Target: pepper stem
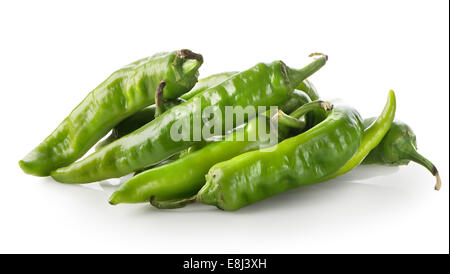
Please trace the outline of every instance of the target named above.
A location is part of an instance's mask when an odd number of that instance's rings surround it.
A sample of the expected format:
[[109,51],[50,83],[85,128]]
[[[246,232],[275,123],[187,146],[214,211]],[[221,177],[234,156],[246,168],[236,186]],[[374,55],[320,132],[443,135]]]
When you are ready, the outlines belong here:
[[203,62],[203,58],[202,55],[193,52],[187,49],[181,49],[176,52],[176,56],[179,58],[176,58],[176,62],[178,62],[182,63],[182,70],[185,74],[189,74],[191,72],[197,71],[200,66],[201,66]]
[[307,113],[313,110],[320,109],[322,109],[326,111],[329,111],[333,109],[333,105],[331,103],[324,101],[320,100],[316,100],[305,104],[297,109],[290,113],[290,116],[297,119],[301,117]]
[[301,69],[294,69],[286,67],[287,72],[291,87],[296,87],[301,84],[301,82],[313,74],[326,64],[328,57],[327,55],[320,53],[312,53],[308,56],[311,57],[319,57],[312,61],[312,62]]
[[306,122],[303,120],[298,119],[293,117],[286,114],[281,110],[278,110],[278,111],[272,118],[273,121],[277,121],[278,123],[291,128],[302,129],[306,126]]
[[187,205],[187,204],[194,203],[197,199],[197,195],[195,195],[188,198],[175,199],[171,200],[161,201],[157,201],[153,195],[150,199],[150,204],[155,207],[159,209],[170,209],[181,208]]
[[177,50],[176,54],[179,58],[184,59],[192,59],[196,60],[200,62],[203,62],[203,58],[202,55],[195,53],[188,49],[182,49],[178,51]]
[[438,171],[434,164],[416,151],[412,151],[408,153],[409,159],[418,164],[423,166],[429,170],[436,179],[435,190],[440,190],[441,186],[441,179]]
[[439,175],[439,171],[438,173],[437,169],[435,175],[436,179],[435,190],[439,191],[441,187],[441,179]]
[[306,122],[304,120],[300,120],[304,115],[311,111],[321,109],[325,111],[329,111],[333,109],[333,105],[328,102],[320,100],[316,100],[305,104],[295,110],[289,115],[285,114],[282,110],[278,110],[277,114],[272,117],[272,120],[276,120],[281,124],[285,126],[293,128],[302,129],[306,126]]
[[162,114],[164,112],[163,105],[163,92],[165,85],[166,87],[166,83],[165,81],[161,81],[156,90],[155,95],[155,104],[156,108],[155,113],[155,118]]

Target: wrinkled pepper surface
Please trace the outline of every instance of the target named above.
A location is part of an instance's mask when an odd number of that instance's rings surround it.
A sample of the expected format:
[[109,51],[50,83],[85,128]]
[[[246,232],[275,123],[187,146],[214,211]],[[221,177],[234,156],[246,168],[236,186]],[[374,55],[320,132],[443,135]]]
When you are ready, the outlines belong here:
[[244,153],[229,160],[216,164],[211,168],[206,176],[206,183],[196,196],[196,200],[202,203],[213,205],[225,210],[236,210],[284,191],[301,186],[316,183],[339,170],[358,150],[364,129],[359,113],[354,109],[343,106],[335,106],[324,121],[305,132],[285,140],[276,145],[276,149],[270,148]]
[[[245,126],[240,128],[225,136],[222,141],[209,144],[198,150],[194,151],[175,161],[143,172],[132,178],[124,184],[110,197],[110,204],[148,202],[151,197],[153,202],[166,200],[187,198],[198,192],[205,182],[205,176],[211,166],[219,162],[227,160],[242,153],[272,145],[271,142],[285,139],[289,133],[289,128],[279,123],[275,124],[278,116],[275,114],[269,119],[265,116],[260,115],[250,120]],[[261,130],[260,125],[263,121],[266,126],[264,133],[270,128],[271,139],[266,135],[260,135]],[[308,102],[309,98],[305,95],[304,100],[297,100],[298,108]],[[315,104],[317,108],[323,106],[319,104]]]
[[[97,150],[114,141],[128,134],[141,127],[155,118],[156,109],[156,105],[151,105],[126,119],[121,122],[116,126],[115,126],[110,134],[107,138],[96,145],[96,150]],[[199,80],[192,90],[182,95],[180,99],[168,100],[165,104],[165,108],[168,109],[176,105],[178,105],[209,88],[222,82],[238,72],[222,72]],[[305,93],[308,97],[313,96],[314,98],[318,98],[317,92],[313,84],[309,80],[305,79],[296,89]],[[280,107],[283,111],[288,112],[292,111],[296,108],[298,96],[294,93],[291,99],[290,99]]]
[[26,173],[38,176],[48,176],[52,170],[71,164],[82,156],[100,139],[121,121],[145,107],[154,103],[155,99],[155,90],[162,80],[166,82],[164,97],[168,99],[175,99],[192,88],[197,81],[198,69],[203,61],[202,56],[185,49],[167,53],[161,53],[134,62],[116,71],[92,91],[88,95],[52,133],[47,138],[20,161],[19,165]]
[[[120,177],[160,162],[201,140],[196,141],[193,130],[195,117],[202,117],[203,110],[207,107],[212,106],[215,112],[210,124],[220,121],[222,128],[222,134],[238,125],[235,118],[228,126],[225,122],[225,110],[226,106],[255,107],[262,107],[279,106],[288,100],[295,88],[304,80],[318,70],[326,63],[327,57],[322,55],[300,70],[290,68],[280,61],[276,61],[268,64],[260,63],[245,71],[235,74],[226,80],[196,95],[186,102],[168,110],[146,125],[95,152],[84,159],[70,165],[52,172],[51,176],[57,181],[65,183],[88,183],[116,177]],[[188,137],[175,141],[171,132],[176,121],[186,122],[189,127]],[[200,119],[200,128],[204,127],[204,120]]]
[[[398,120],[394,120],[389,130],[381,141],[367,156],[361,164],[366,165],[371,164],[375,164],[391,166],[407,165],[411,161],[415,162],[429,170],[432,175],[436,177],[435,189],[438,190],[441,188],[441,181],[438,170],[434,164],[426,158],[417,152],[417,145],[416,136],[411,128],[406,124]],[[367,127],[371,125],[375,120],[375,118],[369,118],[364,120],[364,126]]]

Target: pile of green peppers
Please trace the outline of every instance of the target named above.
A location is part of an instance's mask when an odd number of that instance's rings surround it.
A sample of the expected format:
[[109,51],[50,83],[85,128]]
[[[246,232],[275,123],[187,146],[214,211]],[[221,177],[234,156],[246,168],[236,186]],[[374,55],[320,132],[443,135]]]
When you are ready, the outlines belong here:
[[[416,136],[407,124],[395,120],[396,100],[394,92],[389,91],[386,103],[378,117],[363,119],[355,108],[339,104],[334,105],[321,98],[313,84],[307,78],[327,64],[328,56],[318,53],[311,54],[312,61],[301,69],[289,68],[284,62],[260,63],[242,72],[224,72],[198,80],[199,70],[203,62],[203,56],[186,49],[176,51],[159,53],[132,63],[116,71],[86,96],[49,136],[18,163],[24,172],[36,176],[50,176],[58,182],[72,184],[88,183],[135,174],[132,178],[119,186],[109,199],[109,204],[130,203],[148,203],[162,209],[182,207],[189,203],[196,202],[212,205],[224,210],[236,210],[282,192],[305,185],[328,181],[351,170],[360,164],[405,165],[412,161],[424,166],[436,177],[435,189],[439,190],[441,182],[437,169],[430,161],[417,152]],[[217,111],[208,122],[200,118],[200,128],[213,124],[222,126],[212,139],[195,135],[193,130],[178,141],[171,137],[171,130],[178,121],[187,121],[188,126],[195,124],[194,119],[210,106]],[[226,108],[231,106],[246,108],[277,107],[276,111],[257,112],[242,119],[232,118],[232,123],[225,123]],[[277,130],[269,132],[271,138],[261,133],[261,126]],[[80,160],[94,145],[94,152]]]

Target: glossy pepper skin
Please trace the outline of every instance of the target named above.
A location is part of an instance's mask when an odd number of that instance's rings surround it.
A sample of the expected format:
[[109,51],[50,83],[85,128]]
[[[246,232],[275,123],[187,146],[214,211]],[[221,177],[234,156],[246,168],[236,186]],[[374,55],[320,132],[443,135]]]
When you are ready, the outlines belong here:
[[[215,163],[227,160],[246,151],[257,149],[259,146],[263,146],[264,142],[258,138],[256,141],[237,141],[237,138],[244,138],[253,132],[257,132],[258,124],[258,118],[252,118],[246,126],[228,135],[223,141],[212,143],[197,151],[192,152],[175,161],[143,172],[132,178],[124,184],[115,192],[111,196],[109,202],[114,205],[120,203],[142,203],[147,202],[153,197],[162,201],[166,200],[184,198],[191,196],[198,192],[204,183],[204,177],[211,166]],[[266,117],[258,117],[261,119],[268,120]]]
[[[205,175],[211,167],[216,163],[227,160],[244,152],[270,145],[270,140],[259,137],[259,119],[266,121],[266,129],[270,127],[271,120],[264,116],[257,116],[249,121],[243,128],[240,128],[225,136],[222,141],[211,143],[198,150],[192,151],[175,161],[143,172],[132,178],[122,185],[112,195],[109,201],[111,204],[126,203],[134,203],[147,202],[152,198],[153,201],[162,201],[166,200],[187,198],[198,192],[205,182]],[[296,107],[300,107],[309,101],[308,95],[298,91],[294,94],[298,94]],[[278,136],[272,136],[272,139],[282,140],[288,135],[288,129],[278,124]],[[254,140],[249,139],[248,136],[255,136]],[[290,103],[289,108],[294,107]]]
[[361,142],[360,146],[355,154],[347,163],[340,168],[337,172],[327,179],[333,178],[343,174],[349,171],[360,164],[369,153],[373,149],[378,145],[389,130],[394,119],[396,110],[396,100],[394,92],[390,90],[387,100],[382,112],[376,120],[372,124],[365,128],[363,136]]
[[85,98],[55,130],[46,139],[19,162],[20,167],[27,173],[38,176],[48,176],[50,172],[60,167],[66,166],[83,156],[92,146],[117,124],[124,119],[145,107],[154,103],[155,91],[161,81],[166,81],[165,94],[165,99],[175,99],[192,88],[197,81],[198,69],[203,61],[202,56],[187,50],[180,50],[168,53],[160,53],[134,62],[116,71],[92,91]]
[[196,84],[193,89],[186,93],[180,96],[180,98],[184,100],[188,100],[195,96],[196,95],[220,83],[229,78],[235,74],[239,73],[235,71],[233,72],[225,72],[214,74],[204,78],[200,79]]
[[[375,164],[393,166],[406,165],[411,161],[415,162],[427,168],[436,179],[435,189],[439,190],[441,186],[441,180],[437,169],[433,163],[417,152],[417,145],[416,136],[410,127],[401,121],[395,120],[391,125],[391,127],[382,140],[367,156],[361,164],[365,165],[370,164]],[[364,126],[367,127],[371,125],[375,120],[375,118],[369,118],[364,120]]]
[[[115,126],[112,130],[110,134],[107,138],[100,142],[95,146],[95,150],[99,150],[99,149],[128,134],[141,127],[147,123],[155,118],[156,110],[156,105],[151,105],[139,111],[133,115],[125,119]],[[181,99],[174,99],[172,100],[168,100],[164,103],[166,108],[170,108],[174,106],[186,102]]]
[[307,79],[306,79],[296,88],[303,91],[304,91],[312,101],[315,101],[320,99],[317,90],[313,84]]
[[206,183],[197,195],[197,201],[207,204],[214,205],[223,210],[236,210],[284,191],[294,188],[315,183],[335,172],[354,155],[359,147],[363,132],[363,126],[359,113],[354,109],[342,106],[335,106],[324,121],[309,130],[294,137],[285,140],[277,145],[274,150],[270,148],[245,153],[215,165],[211,168],[206,176]]
[[231,123],[231,128],[226,128],[225,119],[225,106],[240,106],[244,108],[248,106],[259,107],[280,106],[288,99],[296,87],[305,79],[318,70],[326,63],[327,56],[320,56],[302,69],[297,70],[287,67],[282,61],[276,61],[269,64],[259,63],[250,69],[234,75],[223,82],[195,96],[186,102],[168,110],[146,125],[106,146],[83,159],[66,167],[54,171],[50,174],[56,181],[67,183],[88,183],[116,177],[120,177],[160,162],[194,144],[193,131],[190,129],[190,140],[172,140],[171,129],[176,121],[186,121],[192,125],[195,117],[200,117],[206,107],[214,105],[216,112],[221,111],[222,135],[226,130],[234,128],[236,124]]
[[[133,115],[124,120],[114,127],[110,135],[104,140],[96,145],[96,150],[97,150],[114,141],[126,135],[139,128],[147,123],[151,121],[155,118],[156,109],[156,105],[151,105],[137,112]],[[174,106],[182,103],[209,88],[215,85],[220,83],[238,72],[224,72],[222,73],[214,74],[205,78],[199,80],[192,89],[188,92],[181,95],[179,99],[168,100],[164,103],[166,110]]]
[[[128,134],[141,127],[155,118],[156,108],[155,104],[147,107],[119,123],[118,125],[114,127],[111,133],[107,138],[96,145],[96,150],[97,150],[114,141]],[[224,73],[215,74],[199,80],[192,90],[182,95],[180,99],[167,101],[165,104],[166,109],[168,109],[183,102],[211,87],[222,82],[238,72],[222,72]],[[297,100],[303,100],[304,94],[308,97],[311,95],[318,98],[317,92],[313,84],[306,79],[295,89],[302,91],[304,93],[299,95],[294,92],[290,99],[284,103],[284,105],[280,107],[283,111],[288,113],[296,108],[297,104]]]
[[[303,105],[311,101],[308,96],[305,92],[297,89],[293,93],[289,99],[281,106],[279,110],[281,110],[286,117],[285,112],[289,113],[295,110],[299,106]],[[202,143],[197,143],[190,147],[173,156],[168,159],[170,161],[176,160],[185,156],[192,152],[200,149],[211,143],[222,140],[219,137],[219,140],[208,141],[200,142]],[[317,111],[317,108],[314,108],[311,112],[307,113],[303,116],[299,119],[302,121],[296,121],[301,124],[302,129],[306,129],[306,128],[310,127],[311,121],[312,115],[311,117],[312,112]],[[289,133],[298,133],[298,129],[294,128],[290,125],[284,125],[291,128]],[[281,124],[285,124],[285,121],[278,122]],[[153,167],[149,167],[148,170]],[[301,123],[306,123],[305,125]]]
[[[308,97],[305,92],[299,90],[295,90],[292,94],[290,98],[279,109],[283,111],[289,113],[297,108],[300,104],[302,105],[307,103],[311,100]],[[182,158],[192,152],[200,149],[213,142],[220,141],[220,137],[219,140],[210,140],[197,143],[191,146],[187,149],[185,149],[174,155],[165,161],[166,165],[168,160],[170,162]],[[136,172],[135,175],[149,169],[153,168],[153,167],[161,165],[159,162],[157,165],[151,166],[144,169]],[[305,115],[308,119],[310,113],[308,113]]]

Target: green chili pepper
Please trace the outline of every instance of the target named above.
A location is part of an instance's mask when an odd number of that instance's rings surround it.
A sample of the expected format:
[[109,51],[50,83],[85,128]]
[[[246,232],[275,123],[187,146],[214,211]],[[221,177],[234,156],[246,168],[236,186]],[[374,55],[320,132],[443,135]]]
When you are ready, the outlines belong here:
[[207,204],[214,205],[221,209],[228,210],[235,210],[287,190],[301,186],[315,183],[335,172],[354,155],[358,148],[363,134],[363,127],[359,113],[351,108],[337,105],[327,116],[325,120],[309,130],[294,137],[287,139],[273,147],[244,153],[227,161],[221,162],[213,166],[206,176],[206,183],[194,197],[179,201],[164,201],[158,204],[159,207],[172,206],[177,203],[182,205],[195,200]]
[[309,96],[309,98],[313,101],[319,100],[319,95],[314,85],[307,79],[306,79],[296,88],[303,91]]
[[219,73],[211,75],[205,78],[199,80],[192,90],[182,95],[181,98],[185,100],[189,100],[190,99],[196,95],[218,84],[219,84],[229,78],[235,74],[239,73],[237,72],[221,72],[223,73]]
[[[198,192],[205,182],[205,174],[209,171],[210,167],[219,162],[227,160],[242,153],[264,147],[270,145],[270,140],[265,136],[259,136],[259,125],[261,116],[257,116],[249,121],[244,128],[240,128],[226,136],[223,141],[212,143],[196,151],[194,151],[175,161],[146,171],[132,178],[124,184],[110,197],[110,204],[148,202],[153,195],[152,201],[159,201],[186,198]],[[332,110],[330,104],[317,101],[305,104],[299,100],[298,106],[304,105],[299,110],[295,112],[296,116],[290,118],[299,118],[307,112],[317,108],[323,108],[327,110]],[[278,132],[278,136],[272,136],[274,139],[281,140],[288,136],[288,128],[279,123]],[[277,113],[270,121],[282,117]],[[266,122],[267,117],[263,118]],[[269,127],[273,125],[270,122]],[[250,137],[254,137],[253,141]]]
[[60,167],[68,165],[82,156],[101,138],[110,130],[121,121],[145,107],[154,103],[156,87],[163,81],[167,83],[164,94],[166,99],[175,99],[192,88],[197,81],[198,69],[203,61],[202,56],[185,49],[169,53],[160,53],[153,56],[139,60],[115,72],[89,94],[57,128],[57,129],[23,159],[18,163],[24,172],[39,176],[48,176],[50,172]]
[[[141,127],[155,118],[156,110],[157,109],[155,105],[151,105],[119,123],[112,131],[110,135],[104,140],[96,145],[96,150],[97,150],[114,141],[128,134]],[[166,110],[187,100],[209,88],[218,84],[229,78],[238,72],[222,72],[199,80],[192,90],[184,94],[180,98],[183,100],[175,100],[168,101],[164,104]],[[306,79],[296,88],[302,91],[310,98],[314,95],[314,98],[318,98],[317,92],[313,84]],[[294,110],[298,99],[295,92],[290,100],[287,101],[281,109],[288,112]]]
[[361,163],[368,154],[373,149],[378,145],[389,130],[395,115],[396,105],[395,93],[391,90],[389,92],[388,99],[382,112],[375,122],[373,123],[364,130],[364,134],[362,139],[361,144],[358,150],[352,158],[334,174],[326,180],[336,177],[345,173],[349,171]]
[[299,106],[299,105],[302,106],[307,103],[311,101],[310,97],[302,90],[297,87],[297,88],[291,95],[289,99],[280,106],[280,110],[284,112],[290,113],[296,110]]
[[[434,164],[417,152],[417,145],[416,136],[410,127],[405,123],[395,120],[392,124],[389,130],[381,141],[367,156],[361,164],[377,164],[393,166],[406,165],[411,161],[418,163],[428,169],[436,179],[435,189],[439,190],[441,186],[441,180],[437,169]],[[375,118],[369,118],[364,120],[365,128],[372,124]]]
[[[95,150],[99,150],[99,149],[128,134],[141,127],[147,123],[155,118],[156,110],[156,105],[152,105],[145,108],[131,116],[125,119],[113,128],[110,134],[107,138],[100,142],[96,145]],[[165,103],[165,107],[168,109],[174,106],[186,102],[181,99],[174,99],[172,100],[167,100]]]
[[[226,160],[246,151],[257,149],[260,145],[264,145],[269,140],[261,140],[258,135],[256,141],[244,141],[247,136],[258,132],[258,117],[251,119],[246,126],[226,136],[225,140],[209,144],[199,150],[189,153],[183,157],[173,162],[145,171],[130,179],[117,190],[112,195],[109,200],[110,204],[129,203],[137,203],[148,202],[153,195],[159,200],[164,200],[184,198],[191,196],[198,192],[204,183],[204,176],[212,165],[218,162]],[[266,120],[268,117],[260,117]]]
[[[161,164],[159,163],[135,172],[135,176],[140,173],[146,170],[172,162],[202,148],[209,144],[219,141],[223,140],[222,136],[217,138],[217,140],[210,140],[197,143],[188,148],[183,150],[179,153],[172,156]],[[305,104],[311,101],[308,96],[305,92],[299,90],[295,90],[291,96],[291,98],[280,107],[281,113],[278,114],[283,114],[283,112],[292,112],[297,107]],[[301,125],[302,129],[304,127],[309,128],[311,118],[310,113],[305,113],[306,119],[303,115],[299,120],[295,119],[297,123]],[[279,118],[282,120],[281,123],[284,123],[285,115],[281,115]],[[312,112],[317,111],[313,109]]]
[[[260,63],[248,70],[234,75],[223,82],[195,96],[186,102],[170,109],[146,125],[106,146],[83,159],[66,167],[54,171],[50,174],[57,181],[67,183],[88,183],[116,177],[120,177],[160,162],[201,140],[196,141],[194,137],[200,138],[203,136],[195,136],[191,126],[186,139],[174,140],[171,135],[171,131],[175,122],[184,121],[189,125],[194,125],[194,117],[202,117],[203,110],[209,106],[214,107],[214,118],[211,122],[221,121],[222,133],[237,126],[236,118],[229,126],[225,122],[225,106],[253,107],[267,106],[279,106],[285,102],[300,83],[319,69],[326,63],[327,58],[324,54],[302,69],[297,70],[289,68],[280,60],[269,64]],[[200,119],[200,128],[203,128],[204,120]]]
[[[286,112],[291,112],[299,106],[303,105],[311,101],[308,96],[305,92],[299,90],[295,90],[291,96],[291,98],[283,104],[280,108],[281,111]],[[187,149],[183,150],[179,153],[172,156],[167,160],[171,162],[185,156],[192,152],[200,149],[211,143],[216,141],[220,141],[223,139],[218,137],[217,140],[210,140],[197,143],[193,145]],[[135,175],[151,168],[155,166],[151,166],[135,173]],[[303,117],[301,117],[299,123],[305,124]],[[305,115],[309,116],[309,113]],[[155,165],[159,167],[159,164]]]
[[[104,140],[96,145],[96,150],[97,150],[126,135],[141,127],[154,119],[156,114],[157,110],[156,104],[145,108],[139,111],[133,115],[124,120],[114,127],[110,135]],[[164,103],[164,110],[170,109],[174,106],[182,103],[209,88],[224,81],[238,72],[224,72],[222,73],[218,73],[202,79],[200,79],[190,91],[180,96],[180,99],[171,100],[167,100]],[[309,87],[305,87],[305,89]]]
[[[441,180],[437,168],[427,159],[417,152],[416,136],[409,126],[399,121],[391,121],[390,128],[379,143],[367,155],[367,150],[362,153],[364,149],[360,149],[358,154],[360,158],[364,158],[361,164],[377,164],[394,166],[401,165],[406,165],[412,160],[428,169],[436,179],[435,189],[439,190],[441,186]],[[368,149],[377,143],[378,139],[372,140],[368,137],[378,131],[378,138],[385,131],[387,125],[395,114],[395,95],[391,90],[389,97],[390,105],[391,111],[387,111],[377,118],[369,118],[364,120],[365,134],[366,146],[360,147]],[[318,91],[314,89],[309,93],[311,98],[319,98]],[[358,162],[355,157],[352,162],[347,163],[346,169]],[[383,119],[388,123],[382,123]],[[346,171],[342,168],[341,172]],[[365,158],[361,157],[366,154]],[[307,89],[304,86],[303,90]],[[313,88],[315,87],[310,83]]]

